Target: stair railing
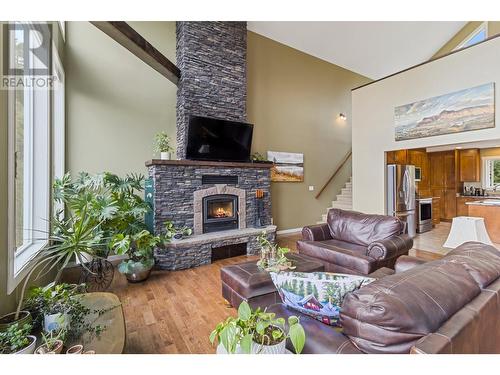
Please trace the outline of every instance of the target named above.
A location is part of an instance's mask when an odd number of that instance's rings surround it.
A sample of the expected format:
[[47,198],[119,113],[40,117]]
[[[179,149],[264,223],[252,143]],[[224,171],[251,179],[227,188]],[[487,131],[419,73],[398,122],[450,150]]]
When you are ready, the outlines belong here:
[[330,183],[332,181],[333,181],[336,176],[345,164],[348,161],[352,154],[352,148],[344,157],[338,166],[330,177],[319,191],[315,197],[317,200],[319,197]]

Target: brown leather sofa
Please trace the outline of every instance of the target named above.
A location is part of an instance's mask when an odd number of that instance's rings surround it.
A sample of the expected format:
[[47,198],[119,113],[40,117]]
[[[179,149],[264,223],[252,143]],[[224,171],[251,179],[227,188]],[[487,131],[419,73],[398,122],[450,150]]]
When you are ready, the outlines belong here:
[[413,240],[404,232],[406,224],[394,216],[370,215],[357,212],[338,209],[330,209],[327,216],[327,223],[304,227],[302,231],[303,239],[297,242],[297,246],[299,253],[315,258],[323,263],[326,271],[353,274],[367,275],[382,267],[394,268],[395,261],[400,256],[408,253],[413,245]]
[[[401,257],[397,262],[395,271],[377,272],[383,277],[345,297],[340,314],[341,329],[331,327],[309,317],[299,314],[307,336],[304,353],[452,353],[500,353],[500,251],[493,247],[475,242],[468,242],[458,247],[440,260],[426,262],[410,257]],[[290,310],[280,304],[271,306],[268,310],[282,316],[297,315],[296,311]]]

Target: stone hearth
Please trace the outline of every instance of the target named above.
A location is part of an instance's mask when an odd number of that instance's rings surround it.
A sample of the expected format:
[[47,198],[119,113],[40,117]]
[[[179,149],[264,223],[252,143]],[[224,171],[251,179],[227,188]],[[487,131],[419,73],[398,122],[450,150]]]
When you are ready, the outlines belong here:
[[[194,230],[194,235],[169,245],[166,249],[156,249],[155,254],[157,268],[173,270],[188,268],[210,263],[212,249],[235,244],[247,243],[247,254],[254,254],[258,252],[256,237],[265,229],[268,234],[268,238],[274,241],[276,229],[271,223],[270,174],[270,165],[254,163],[211,162],[184,160],[173,161],[153,160],[145,163],[149,170],[149,176],[153,182],[153,225],[155,233],[162,233],[165,221],[172,221],[176,227],[186,226]],[[202,199],[208,195],[228,194],[238,196],[239,229],[202,234]],[[256,191],[263,191],[262,205],[263,209],[259,212],[257,205]],[[263,227],[255,227],[259,217]]]

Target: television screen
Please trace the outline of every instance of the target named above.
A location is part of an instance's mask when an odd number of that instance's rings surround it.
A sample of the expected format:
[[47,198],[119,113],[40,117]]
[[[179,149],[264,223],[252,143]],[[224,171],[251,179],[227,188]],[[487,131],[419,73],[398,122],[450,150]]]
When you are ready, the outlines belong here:
[[189,120],[187,146],[186,155],[187,159],[198,160],[227,161],[249,162],[250,156],[253,128],[252,124],[210,118],[197,116],[191,116]]

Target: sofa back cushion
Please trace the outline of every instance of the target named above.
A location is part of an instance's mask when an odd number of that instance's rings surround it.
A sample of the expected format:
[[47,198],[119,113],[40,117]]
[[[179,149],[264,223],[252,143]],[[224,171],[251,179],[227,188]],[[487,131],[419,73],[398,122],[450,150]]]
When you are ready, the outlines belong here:
[[462,265],[444,260],[439,260],[416,267],[403,273],[391,275],[375,281],[359,290],[347,295],[344,300],[340,314],[340,322],[343,327],[344,331],[361,351],[368,353],[409,353],[411,347],[422,337],[437,330],[443,323],[480,293],[478,285]]
[[461,264],[478,284],[480,288],[484,288],[500,277],[500,251],[494,247],[477,242],[468,242],[461,245],[447,254],[443,259],[447,261],[454,262]]
[[330,209],[328,213],[327,221],[330,232],[333,239],[344,241],[360,245],[367,246],[373,242],[389,238],[402,233],[404,227],[404,223],[396,217],[381,215],[365,214],[353,211],[347,211],[339,209]]

